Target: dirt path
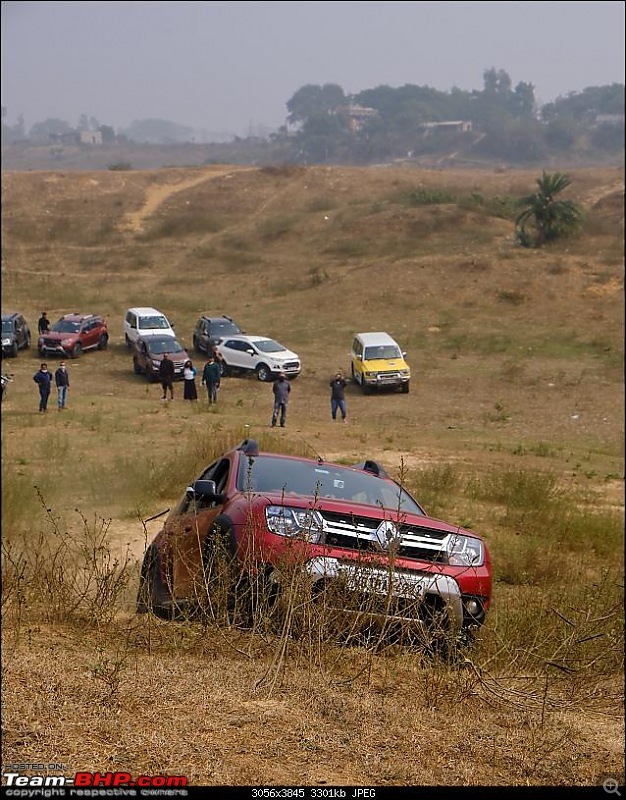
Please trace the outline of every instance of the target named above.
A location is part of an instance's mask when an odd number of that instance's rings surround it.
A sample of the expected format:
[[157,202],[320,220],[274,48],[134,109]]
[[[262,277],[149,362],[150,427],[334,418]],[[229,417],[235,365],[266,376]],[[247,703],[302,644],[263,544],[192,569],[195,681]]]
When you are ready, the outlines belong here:
[[192,187],[204,182],[229,175],[240,171],[254,169],[250,167],[234,168],[219,170],[211,169],[198,176],[170,184],[152,186],[148,188],[143,207],[137,211],[126,215],[123,224],[124,229],[140,233],[144,221],[164,202],[174,194]]

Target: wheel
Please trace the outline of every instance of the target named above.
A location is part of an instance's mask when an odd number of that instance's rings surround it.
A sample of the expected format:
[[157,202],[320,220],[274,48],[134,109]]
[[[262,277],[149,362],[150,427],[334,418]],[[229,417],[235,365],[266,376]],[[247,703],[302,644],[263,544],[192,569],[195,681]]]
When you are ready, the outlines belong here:
[[18,347],[17,342],[14,342],[11,347],[10,356],[13,358],[17,357],[19,348]]
[[135,374],[137,375],[141,375],[142,373],[142,369],[140,365],[138,363],[136,359],[133,359],[133,369]]
[[30,333],[28,333],[25,340],[24,349],[29,349],[31,346],[31,337]]
[[101,335],[97,346],[98,350],[103,350],[107,349],[108,345],[108,337],[106,334],[102,334],[104,335]]
[[43,358],[44,356],[45,358],[45,352],[42,348],[38,348],[38,355]]
[[272,377],[272,373],[268,366],[264,364],[259,364],[256,368],[256,373],[258,380],[265,382],[271,381]]
[[225,361],[224,361],[222,362],[221,363],[221,373],[222,377],[229,377],[233,374],[231,369]]
[[366,384],[364,380],[361,383],[361,387],[364,395],[368,395],[371,394],[372,388],[372,387]]
[[160,558],[158,551],[154,545],[150,545],[146,551],[142,563],[139,585],[136,603],[136,614],[151,613],[162,619],[171,620],[181,619],[184,615],[174,601],[168,588],[164,586],[161,579]]
[[410,384],[411,383],[407,382],[403,384],[402,383],[401,389],[402,393],[409,393]]
[[125,342],[126,346],[130,349],[132,345],[132,343],[127,334],[125,334]]
[[198,340],[196,336],[194,336],[193,339],[193,347],[195,351],[195,352],[199,353],[201,352],[201,348]]
[[83,349],[82,350],[82,346],[80,343],[76,343],[73,348],[71,354],[71,358],[75,358],[79,357],[82,353]]

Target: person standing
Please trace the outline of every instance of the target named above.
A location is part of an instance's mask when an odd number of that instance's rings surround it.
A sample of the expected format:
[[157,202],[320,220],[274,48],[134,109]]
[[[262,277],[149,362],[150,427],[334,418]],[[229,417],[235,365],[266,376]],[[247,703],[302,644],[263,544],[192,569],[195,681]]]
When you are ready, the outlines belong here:
[[50,323],[47,317],[47,312],[42,310],[41,316],[38,321],[38,331],[39,335],[43,335],[48,332],[50,327]]
[[187,360],[184,365],[183,371],[184,385],[184,391],[183,396],[185,400],[197,400],[197,390],[195,380],[197,372],[191,360]]
[[44,413],[47,411],[47,404],[51,389],[52,377],[51,373],[48,371],[46,363],[42,363],[39,370],[34,374],[33,379],[38,386],[40,398],[39,407],[39,412]]
[[291,386],[284,373],[280,372],[277,379],[274,383],[272,388],[274,397],[273,413],[271,423],[272,427],[276,426],[278,419],[280,422],[280,426],[285,427],[287,412],[288,399],[291,390]]
[[58,395],[58,410],[60,411],[66,409],[66,403],[67,395],[70,385],[69,374],[67,370],[65,362],[61,362],[58,369],[55,372],[54,377]]
[[208,355],[207,361],[204,367],[202,377],[202,384],[206,385],[209,405],[211,405],[217,402],[217,392],[220,386],[220,381],[222,372],[220,363],[215,358],[212,353]]
[[173,401],[174,399],[173,386],[175,374],[175,367],[169,353],[164,353],[160,364],[159,373],[163,394],[161,399],[166,401],[168,392],[170,396],[169,400]]
[[345,390],[347,383],[341,372],[337,372],[334,377],[330,379],[331,395],[331,409],[332,419],[336,420],[338,409],[341,413],[342,419],[345,424],[346,420],[346,409]]

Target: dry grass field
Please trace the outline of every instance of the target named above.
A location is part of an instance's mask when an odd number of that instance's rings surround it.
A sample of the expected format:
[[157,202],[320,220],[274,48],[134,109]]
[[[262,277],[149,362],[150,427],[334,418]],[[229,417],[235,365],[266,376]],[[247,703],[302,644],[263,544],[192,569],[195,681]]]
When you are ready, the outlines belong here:
[[[78,770],[180,775],[199,786],[569,786],[599,785],[609,776],[624,784],[623,665],[624,362],[623,169],[573,169],[567,195],[585,210],[581,236],[540,250],[521,249],[513,242],[514,201],[535,190],[536,171],[429,171],[401,168],[254,168],[213,166],[150,171],[5,172],[3,176],[2,311],[22,311],[34,330],[42,308],[52,320],[69,311],[101,313],[109,320],[110,347],[69,361],[71,387],[67,412],[40,414],[33,376],[40,362],[35,347],[2,364],[14,377],[2,406],[2,761],[8,763],[61,762],[69,776]],[[174,505],[191,478],[218,453],[249,435],[270,449],[315,454],[349,463],[376,457],[436,516],[483,532],[491,548],[495,579],[493,608],[478,642],[459,664],[440,663],[411,648],[358,646],[192,623],[167,622],[133,612],[140,558],[163,519],[150,519]],[[228,313],[248,332],[270,335],[301,355],[304,373],[294,382],[287,428],[270,430],[271,386],[239,376],[223,380],[218,405],[184,403],[179,383],[175,403],[160,403],[160,388],[135,375],[121,329],[125,309],[150,304],[167,313],[186,347],[199,312]],[[347,426],[331,423],[328,379],[337,368],[348,372],[352,335],[367,330],[387,330],[403,345],[413,372],[410,394],[365,395],[349,386]]]

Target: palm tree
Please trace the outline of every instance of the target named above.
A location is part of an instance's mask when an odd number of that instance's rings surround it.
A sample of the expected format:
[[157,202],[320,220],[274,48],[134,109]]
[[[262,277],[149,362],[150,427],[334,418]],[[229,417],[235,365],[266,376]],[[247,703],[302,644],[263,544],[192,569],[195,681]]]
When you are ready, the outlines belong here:
[[537,247],[561,237],[571,235],[580,228],[582,221],[582,212],[573,201],[556,199],[558,195],[572,183],[569,177],[560,173],[548,174],[544,171],[541,178],[537,179],[538,191],[531,195],[521,198],[520,203],[527,206],[516,219],[516,239],[524,247]]

